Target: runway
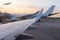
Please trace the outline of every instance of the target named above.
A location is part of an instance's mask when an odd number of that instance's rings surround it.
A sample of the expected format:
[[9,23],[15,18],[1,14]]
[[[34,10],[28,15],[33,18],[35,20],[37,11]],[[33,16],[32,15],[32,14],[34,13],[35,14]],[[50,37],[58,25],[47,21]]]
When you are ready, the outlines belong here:
[[60,23],[58,22],[50,22],[44,21],[46,22],[37,22],[33,24],[33,27],[36,27],[38,29],[31,30],[27,30],[24,32],[30,34],[34,36],[34,38],[30,39],[22,39],[25,40],[60,40]]

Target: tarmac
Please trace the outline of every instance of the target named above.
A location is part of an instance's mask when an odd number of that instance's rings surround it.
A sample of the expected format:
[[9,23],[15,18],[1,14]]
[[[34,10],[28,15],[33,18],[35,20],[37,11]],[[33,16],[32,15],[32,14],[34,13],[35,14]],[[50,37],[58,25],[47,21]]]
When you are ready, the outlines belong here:
[[[32,25],[34,27],[38,29],[28,30],[27,30],[23,33],[26,33],[34,36],[34,38],[28,39],[17,39],[20,40],[60,40],[60,25],[60,19],[54,20],[53,19],[49,20],[51,19],[47,20],[44,20],[40,22],[37,22]],[[59,20],[58,22],[57,20],[58,20]],[[30,27],[31,27],[31,26],[30,25]]]

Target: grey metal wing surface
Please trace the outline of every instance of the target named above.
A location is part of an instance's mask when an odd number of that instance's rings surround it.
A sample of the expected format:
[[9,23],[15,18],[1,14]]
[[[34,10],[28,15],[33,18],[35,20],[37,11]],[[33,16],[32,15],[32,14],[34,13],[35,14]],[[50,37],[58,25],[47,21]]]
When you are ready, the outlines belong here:
[[31,25],[41,18],[41,16],[42,10],[41,12],[37,13],[35,17],[34,18],[21,21],[12,22],[10,23],[0,25],[0,39],[2,39],[9,36],[10,35],[16,36],[17,34],[21,34]]

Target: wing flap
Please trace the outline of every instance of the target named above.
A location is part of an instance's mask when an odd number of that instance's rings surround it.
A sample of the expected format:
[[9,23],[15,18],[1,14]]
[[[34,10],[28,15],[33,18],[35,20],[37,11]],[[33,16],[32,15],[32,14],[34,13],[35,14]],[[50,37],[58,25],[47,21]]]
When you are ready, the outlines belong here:
[[29,39],[34,38],[32,35],[24,33],[21,34],[21,35],[16,38],[19,39]]

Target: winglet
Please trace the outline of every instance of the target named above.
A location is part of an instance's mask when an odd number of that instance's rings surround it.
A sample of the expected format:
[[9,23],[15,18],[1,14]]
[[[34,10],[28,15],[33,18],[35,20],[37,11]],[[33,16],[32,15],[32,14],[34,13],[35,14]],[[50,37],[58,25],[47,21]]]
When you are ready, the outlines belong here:
[[43,9],[40,10],[42,11],[39,11],[35,16],[37,17],[35,17],[38,21],[40,19],[42,15]]
[[40,10],[42,11],[38,11],[33,15],[26,18],[31,18],[40,17],[43,11],[43,9]]

